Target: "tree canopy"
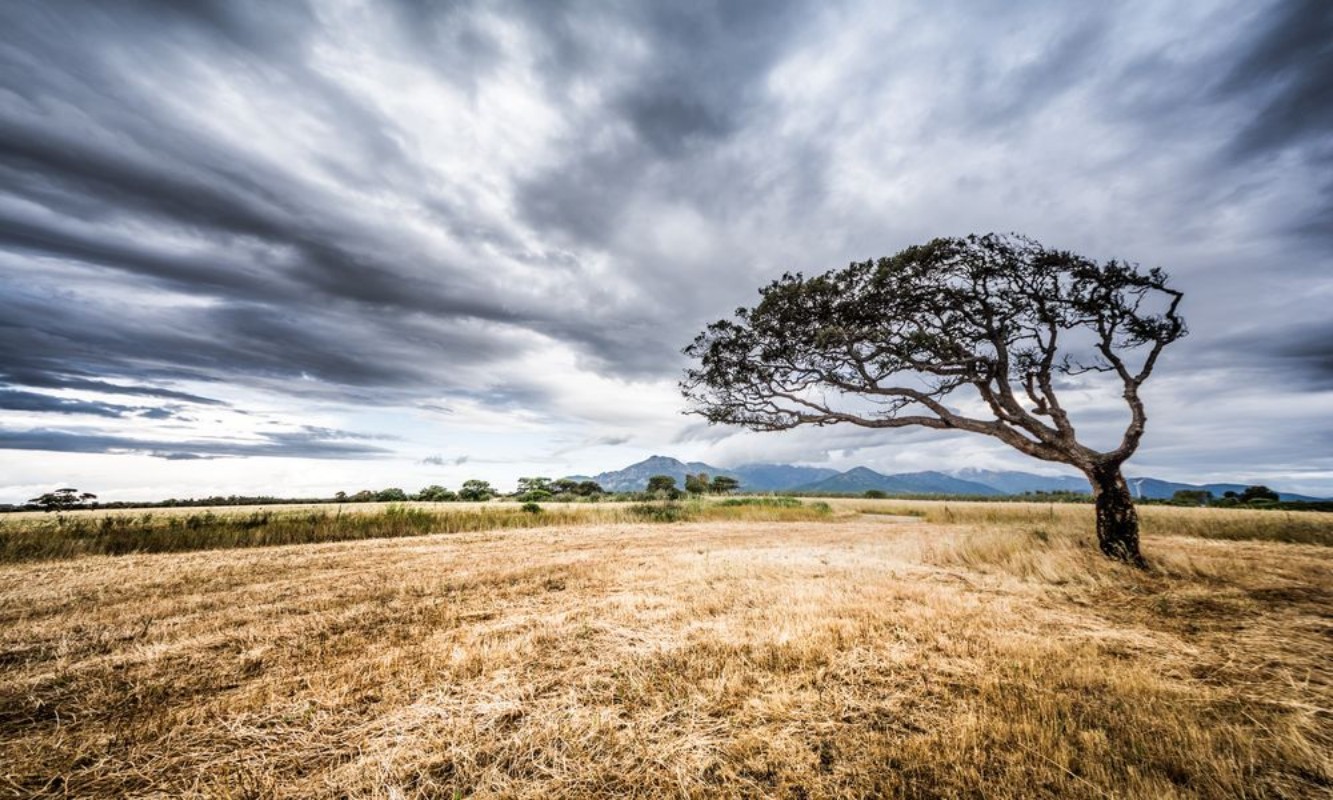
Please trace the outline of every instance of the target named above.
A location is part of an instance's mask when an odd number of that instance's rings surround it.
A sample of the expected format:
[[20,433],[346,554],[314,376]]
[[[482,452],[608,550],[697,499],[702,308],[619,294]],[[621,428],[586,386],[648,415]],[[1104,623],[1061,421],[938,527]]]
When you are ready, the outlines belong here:
[[58,512],[80,508],[89,502],[97,499],[97,495],[86,492],[81,492],[75,488],[61,488],[32,499],[28,502],[38,505],[46,512]]
[[[1146,413],[1138,391],[1153,370],[1163,349],[1187,333],[1178,309],[1182,294],[1169,286],[1165,272],[1115,260],[1100,263],[1014,234],[936,239],[885,258],[861,262],[813,277],[788,273],[761,290],[760,303],[710,325],[683,351],[699,363],[687,372],[681,388],[695,411],[710,421],[769,431],[839,423],[886,429],[912,426],[989,435],[1034,458],[1074,465],[1088,475],[1096,495],[1115,499],[1098,507],[1103,550],[1116,557],[1138,562],[1137,522],[1119,466],[1135,452],[1144,433]],[[1096,449],[1079,440],[1073,421],[1057,394],[1062,382],[1087,373],[1105,373],[1118,380],[1130,419],[1118,442],[1109,449]]]

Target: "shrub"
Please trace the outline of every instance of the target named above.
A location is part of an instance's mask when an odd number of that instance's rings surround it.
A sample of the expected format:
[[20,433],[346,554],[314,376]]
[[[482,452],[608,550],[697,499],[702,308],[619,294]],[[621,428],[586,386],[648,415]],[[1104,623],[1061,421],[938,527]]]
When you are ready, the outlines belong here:
[[672,502],[662,503],[642,503],[632,506],[627,509],[630,514],[646,521],[659,522],[675,522],[689,520],[692,515],[690,510],[680,503]]
[[541,506],[535,502],[526,502],[521,507],[522,511],[533,514],[538,514],[542,512]]
[[787,508],[801,507],[802,503],[798,498],[784,496],[779,497],[745,498],[732,498],[719,501],[716,505],[724,507],[753,506]]

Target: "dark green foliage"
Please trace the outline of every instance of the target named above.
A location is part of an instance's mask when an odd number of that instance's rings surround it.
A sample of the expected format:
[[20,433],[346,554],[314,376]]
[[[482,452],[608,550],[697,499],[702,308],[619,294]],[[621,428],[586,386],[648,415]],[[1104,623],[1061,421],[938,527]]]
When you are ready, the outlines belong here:
[[680,492],[676,486],[676,479],[668,475],[654,475],[649,478],[646,487],[646,493],[653,496],[664,497],[668,499],[674,499],[680,496]]
[[685,491],[692,495],[701,495],[708,492],[710,488],[710,483],[709,476],[705,473],[687,474],[685,478]]
[[545,492],[547,497],[551,496],[553,492],[551,485],[551,479],[547,477],[519,477],[517,484],[517,489],[516,494],[521,495],[527,494],[533,492]]
[[1253,504],[1257,501],[1279,502],[1280,500],[1278,493],[1263,485],[1247,486],[1241,493],[1238,498],[1240,502]]
[[605,493],[604,489],[596,481],[590,480],[579,482],[574,492],[582,497],[590,497],[599,496]]
[[628,510],[630,514],[645,521],[670,523],[690,520],[695,516],[691,509],[682,504],[674,502],[665,502],[663,503],[643,503],[630,506]]
[[84,507],[90,501],[97,499],[95,494],[85,492],[81,493],[76,488],[61,488],[32,499],[28,502],[39,506],[43,511],[50,512],[66,511]]
[[496,493],[489,483],[485,481],[476,479],[471,479],[463,483],[458,493],[459,499],[473,502],[490,500]]
[[1178,505],[1193,506],[1201,506],[1208,505],[1213,499],[1213,495],[1211,491],[1205,490],[1178,490],[1172,494],[1171,503]]
[[577,495],[580,484],[576,481],[569,478],[560,478],[550,483],[549,489],[553,495],[558,496],[567,495]]
[[442,486],[436,485],[432,485],[422,489],[415,497],[414,500],[425,502],[448,502],[457,500],[457,495],[452,491]]
[[387,488],[377,492],[374,499],[379,502],[403,502],[409,499],[406,493],[401,488]]
[[521,511],[532,514],[538,514],[542,512],[541,506],[535,502],[526,502],[521,507]]
[[[795,497],[779,496],[775,497],[760,497],[730,498],[719,501],[715,504],[720,507],[736,507],[751,506],[785,508],[801,507],[803,503]],[[819,503],[825,507],[828,507],[826,503]]]
[[863,492],[863,497],[870,499],[883,499],[888,497],[888,495],[885,491],[876,489],[871,489]]
[[708,490],[715,494],[726,495],[736,490],[740,485],[738,480],[730,476],[718,475],[713,478]]

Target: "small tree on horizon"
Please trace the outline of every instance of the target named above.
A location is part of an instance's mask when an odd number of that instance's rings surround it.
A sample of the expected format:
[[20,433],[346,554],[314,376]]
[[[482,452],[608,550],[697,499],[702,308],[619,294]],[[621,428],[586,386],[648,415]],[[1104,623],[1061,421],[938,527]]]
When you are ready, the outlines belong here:
[[[1178,309],[1183,294],[1169,287],[1166,273],[1114,260],[1101,263],[1018,236],[989,235],[937,239],[879,260],[861,262],[811,278],[789,273],[761,290],[761,303],[711,325],[683,351],[700,363],[688,371],[680,386],[696,412],[713,423],[735,424],[763,432],[844,423],[880,430],[913,426],[989,435],[1034,458],[1075,466],[1089,479],[1095,500],[1097,537],[1103,554],[1142,567],[1137,513],[1121,468],[1144,436],[1146,414],[1139,390],[1152,372],[1163,349],[1187,333]],[[1106,373],[1116,381],[1130,418],[1116,446],[1098,450],[1083,442],[1057,393],[1066,379],[1089,373]]]
[[489,482],[477,479],[472,479],[464,482],[457,493],[460,500],[477,502],[489,500],[496,494]]
[[709,476],[705,473],[687,474],[685,480],[685,490],[692,495],[701,495],[707,493],[710,487],[710,481]]
[[1239,501],[1243,503],[1248,503],[1258,500],[1276,502],[1280,500],[1280,495],[1265,485],[1253,485],[1245,488],[1238,497]]
[[58,512],[72,510],[84,507],[89,501],[98,499],[94,493],[82,492],[74,488],[61,488],[29,500],[30,503],[40,506],[44,512]]
[[712,480],[709,489],[713,494],[726,495],[739,488],[740,484],[738,480],[732,477],[723,475],[717,475]]
[[669,475],[654,475],[649,478],[646,487],[646,494],[665,497],[669,499],[675,499],[679,494],[676,484],[676,479]]

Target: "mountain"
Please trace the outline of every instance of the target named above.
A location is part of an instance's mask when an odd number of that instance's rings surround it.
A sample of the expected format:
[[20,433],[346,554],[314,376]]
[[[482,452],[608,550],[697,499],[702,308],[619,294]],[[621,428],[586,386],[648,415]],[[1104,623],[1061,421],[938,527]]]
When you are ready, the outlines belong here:
[[[871,489],[893,494],[996,495],[1020,495],[1026,492],[1070,491],[1085,493],[1091,491],[1086,479],[1075,476],[1048,476],[1016,471],[1002,471],[968,468],[949,474],[933,471],[886,475],[862,466],[841,473],[829,468],[776,464],[750,464],[728,470],[700,462],[682,462],[674,458],[656,455],[620,470],[604,472],[592,477],[571,476],[578,480],[596,480],[606,491],[617,492],[643,491],[652,475],[674,476],[678,487],[683,488],[686,474],[726,475],[740,481],[742,492],[771,492],[792,491],[806,493],[861,494]],[[1150,499],[1169,499],[1177,490],[1206,490],[1221,498],[1226,491],[1242,492],[1246,484],[1217,483],[1198,485],[1172,482],[1148,477],[1132,477],[1127,480],[1134,496]],[[1313,501],[1320,499],[1281,491],[1282,500]]]
[[1090,493],[1090,485],[1086,478],[1078,476],[1049,476],[1017,471],[999,471],[974,468],[965,468],[951,473],[954,477],[988,486],[1003,494],[1018,495],[1027,492],[1046,492],[1065,491],[1083,493]]
[[735,472],[718,468],[701,462],[684,463],[674,458],[655,455],[620,470],[604,472],[592,477],[604,490],[612,492],[623,492],[644,491],[650,477],[657,475],[668,475],[675,478],[678,488],[684,488],[686,474],[706,473],[711,477],[726,475],[741,481],[741,477]]
[[[1216,497],[1221,498],[1228,490],[1239,494],[1250,484],[1214,483],[1198,485],[1172,482],[1148,477],[1131,477],[1127,479],[1132,494],[1136,497],[1152,499],[1169,499],[1178,490],[1201,490],[1210,491]],[[1280,499],[1284,501],[1298,501],[1303,502],[1318,501],[1322,499],[1288,492],[1278,492]]]
[[861,494],[869,490],[877,490],[892,494],[947,494],[970,495],[998,495],[1004,492],[986,485],[953,477],[940,472],[933,471],[885,475],[863,467],[858,467],[837,475],[797,487],[795,491],[806,493],[828,493]]
[[[1080,493],[1090,493],[1090,486],[1085,478],[1074,476],[1046,476],[1014,471],[996,471],[972,468],[967,468],[951,473],[956,477],[990,486],[1001,493],[1014,495],[1032,492],[1070,491]],[[1203,490],[1212,492],[1215,497],[1222,497],[1226,491],[1242,492],[1249,484],[1215,483],[1198,485],[1174,482],[1148,477],[1128,477],[1127,481],[1134,496],[1149,499],[1170,499],[1178,490]],[[1290,501],[1316,501],[1320,499],[1293,493],[1279,492],[1280,499]]]
[[740,477],[742,490],[762,492],[788,490],[802,485],[819,481],[840,474],[836,469],[778,464],[748,464],[734,469],[734,474]]

